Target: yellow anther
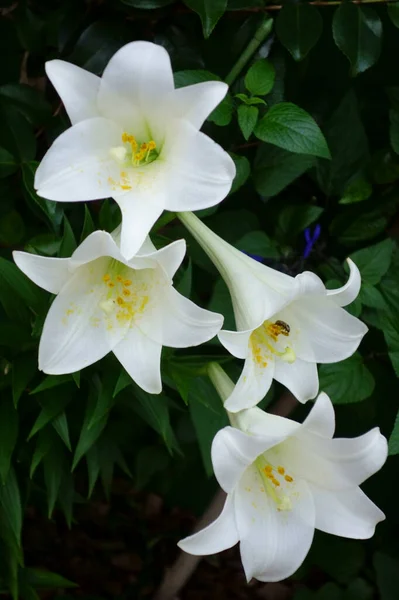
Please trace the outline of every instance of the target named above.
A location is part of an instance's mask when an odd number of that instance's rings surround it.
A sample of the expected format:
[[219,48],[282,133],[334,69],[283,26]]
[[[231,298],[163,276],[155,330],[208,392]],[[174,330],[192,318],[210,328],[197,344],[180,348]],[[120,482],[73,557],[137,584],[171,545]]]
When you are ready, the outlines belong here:
[[122,280],[122,278],[119,274],[116,278],[118,282],[121,282]]
[[125,296],[129,296],[131,295],[131,291],[128,289],[123,289],[122,294]]
[[118,296],[116,300],[118,304],[119,305],[123,305],[124,303],[124,302],[123,298],[119,297]]
[[128,279],[126,279],[123,284],[125,285],[123,286],[128,286],[132,285],[132,281]]
[[108,287],[112,288],[116,285],[114,283],[110,281],[110,282],[107,283]]
[[290,475],[285,475],[284,479],[288,482],[292,482],[293,481],[293,477],[289,476]]
[[270,465],[266,465],[264,468],[264,471],[266,475],[270,475],[272,472],[272,467]]
[[285,471],[284,467],[280,466],[278,466],[277,470],[280,475],[284,475]]
[[273,484],[278,487],[279,485],[280,487],[280,482],[275,478],[273,478],[272,481]]
[[140,147],[140,150],[143,151],[147,151],[148,149],[148,144],[146,143],[142,143]]
[[144,152],[141,151],[134,154],[134,161],[136,162],[140,162],[145,156]]
[[111,278],[109,274],[105,274],[103,277],[103,281],[106,282],[110,280]]
[[151,140],[148,144],[148,148],[150,151],[156,149],[156,145],[155,141]]
[[121,189],[124,190],[128,190],[132,189],[132,186],[128,185],[121,185]]

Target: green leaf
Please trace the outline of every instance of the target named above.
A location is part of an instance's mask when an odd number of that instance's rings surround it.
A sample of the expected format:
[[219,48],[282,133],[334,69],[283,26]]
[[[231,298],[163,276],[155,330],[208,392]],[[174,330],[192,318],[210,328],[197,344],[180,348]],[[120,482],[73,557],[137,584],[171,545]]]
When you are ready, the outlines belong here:
[[351,258],[359,268],[363,281],[371,285],[375,285],[379,283],[381,279],[389,269],[395,244],[391,239],[387,239],[382,242],[355,252],[350,255]]
[[21,544],[22,514],[22,509],[19,488],[14,469],[10,468],[6,482],[0,486],[0,534],[4,541],[16,552],[18,552]]
[[380,291],[375,287],[370,285],[365,281],[360,289],[359,298],[362,304],[368,307],[377,309],[378,310],[386,310],[386,304],[384,299]]
[[11,153],[4,148],[0,148],[0,178],[6,177],[16,172],[18,168],[18,164]]
[[260,139],[289,151],[301,154],[306,154],[326,158],[330,158],[330,153],[325,139],[319,127],[312,117],[305,111],[294,104],[285,102],[273,105],[263,118],[259,121],[254,134]]
[[70,452],[72,451],[69,434],[69,430],[67,418],[65,412],[62,412],[53,419],[52,425]]
[[179,293],[188,298],[190,298],[192,287],[192,262],[189,258],[189,263],[182,276],[179,280],[175,287]]
[[[247,72],[244,82],[247,89],[252,95],[266,95],[272,90],[275,79],[275,70],[273,64],[265,58],[254,63]],[[257,101],[262,100],[256,99]]]
[[38,437],[37,435],[35,450],[33,454],[30,469],[30,478],[32,479],[37,468],[45,456],[50,450],[54,445],[55,433],[47,428],[39,432]]
[[4,258],[0,257],[0,291],[3,285],[9,285],[12,290],[16,292],[19,297],[24,300],[29,307],[37,313],[39,313],[44,305],[45,295],[43,291],[34,284],[19,270],[17,266]]
[[291,54],[295,61],[302,61],[316,44],[322,32],[323,26],[323,20],[317,8],[307,3],[297,3],[295,4],[285,4],[278,14],[275,25],[278,38],[281,42]]
[[262,104],[266,106],[266,102],[262,99],[257,97],[248,97],[246,94],[240,93],[236,94],[235,97],[239,99],[247,105],[251,105]]
[[134,384],[134,388],[135,402],[133,399],[133,408],[153,429],[159,433],[170,453],[179,450],[178,443],[171,425],[170,420],[168,404],[168,400],[166,396],[162,394],[158,395],[149,394]]
[[10,152],[14,157],[18,158],[21,162],[34,160],[36,152],[36,139],[34,135],[32,126],[24,116],[20,113],[16,107],[7,102],[0,100],[0,121],[2,125],[0,129],[0,145]]
[[96,406],[97,394],[97,389],[93,386],[90,391],[84,419],[74,457],[72,466],[72,470],[74,470],[81,459],[90,449],[97,440],[103,431],[108,421],[108,412],[102,418],[98,420],[89,428],[89,424],[91,420]]
[[278,219],[279,234],[289,241],[291,237],[297,235],[302,232],[311,224],[319,219],[324,209],[320,207],[306,204],[294,204],[290,205],[286,205],[280,213]]
[[39,125],[51,118],[51,106],[47,101],[42,93],[30,85],[18,83],[10,83],[0,86],[0,99],[7,100],[10,104],[16,108],[34,125]]
[[374,568],[376,573],[377,584],[380,600],[397,600],[397,592],[399,588],[399,560],[381,552],[376,552],[373,559]]
[[235,164],[236,170],[236,174],[231,187],[230,194],[235,192],[243,185],[244,185],[250,175],[251,169],[249,161],[246,157],[237,155],[231,152],[230,155],[233,160]]
[[254,129],[258,119],[259,109],[253,106],[248,106],[243,104],[238,107],[237,111],[238,119],[238,123],[245,139],[248,140]]
[[339,363],[321,365],[319,371],[320,389],[329,395],[334,404],[343,404],[360,402],[371,396],[374,390],[375,382],[373,375],[365,365],[361,356],[357,352],[353,356]]
[[55,504],[60,488],[64,465],[62,460],[63,456],[58,452],[53,451],[46,454],[43,459],[44,474],[44,478],[47,491],[48,511],[48,518],[51,519]]
[[357,178],[348,184],[345,188],[342,196],[338,203],[343,204],[352,204],[356,203],[361,202],[368,199],[372,194],[373,190],[371,185],[368,181],[363,178]]
[[71,386],[65,385],[63,388],[57,391],[56,395],[53,394],[51,390],[47,390],[37,395],[36,397],[42,407],[42,409],[31,430],[27,439],[29,440],[45,426],[60,414],[71,400],[72,399]]
[[25,568],[23,571],[23,581],[37,589],[71,588],[77,587],[77,584],[74,583],[58,574],[50,571],[46,571],[34,568]]
[[338,47],[346,56],[350,62],[353,77],[363,72],[372,66],[378,59],[381,51],[382,23],[376,11],[368,7],[361,7],[351,2],[343,2],[336,10],[333,19],[333,34],[335,42]]
[[399,454],[399,411],[398,411],[392,431],[389,440],[389,455],[395,455]]
[[100,380],[96,381],[97,393],[97,397],[93,411],[87,425],[88,429],[91,429],[98,421],[102,421],[105,416],[109,413],[115,402],[114,397],[114,392],[120,375],[119,371],[105,371],[100,382]]
[[367,164],[369,158],[368,141],[363,124],[360,117],[357,97],[353,91],[349,91],[343,98],[337,108],[324,126],[324,130],[332,158],[329,162],[322,160],[317,160],[317,179],[322,190],[327,196],[342,194],[344,189],[353,178],[354,174]]
[[269,144],[262,144],[257,153],[254,166],[253,175],[254,182],[256,189],[261,196],[270,197],[275,196],[312,167],[315,163],[315,158],[305,154],[296,154]]
[[387,4],[387,7],[388,15],[392,23],[398,28],[399,28],[399,2],[391,2]]
[[396,109],[391,109],[389,113],[390,119],[390,128],[389,132],[391,145],[396,154],[399,154],[399,113]]
[[84,206],[85,213],[83,226],[80,239],[80,243],[82,243],[89,235],[95,231],[95,226],[89,209],[86,203]]
[[11,400],[4,396],[0,404],[0,472],[1,484],[5,484],[9,471],[13,452],[17,441],[18,433],[18,414]]
[[100,472],[99,454],[98,451],[97,444],[94,444],[86,453],[85,457],[87,466],[88,474],[88,492],[87,497],[90,498],[94,490],[95,485],[99,476]]
[[227,0],[184,0],[184,2],[190,9],[194,11],[200,16],[202,24],[205,39],[209,37],[217,23],[224,13],[227,7]]
[[190,414],[196,433],[206,473],[208,477],[213,474],[213,470],[210,451],[213,439],[217,432],[226,425],[228,425],[228,419],[222,403],[214,387],[208,377],[198,377],[192,381],[188,397]]
[[33,395],[58,386],[66,384],[66,383],[70,383],[72,379],[71,375],[50,375],[46,376],[40,384],[29,393]]
[[281,257],[276,247],[276,243],[272,240],[262,231],[254,231],[246,233],[235,245],[237,248],[249,254],[256,255],[266,258],[273,258],[277,259]]
[[20,214],[15,210],[10,210],[7,214],[0,218],[0,244],[6,246],[14,246],[20,244],[25,235],[25,224]]
[[38,196],[34,188],[34,178],[38,163],[34,161],[22,163],[22,180],[24,185],[23,190],[24,196],[27,203],[32,209],[48,223],[49,223],[55,232],[58,233],[63,217],[63,210],[62,203],[52,201]]
[[37,372],[37,355],[36,354],[21,354],[13,361],[12,372],[12,389],[14,406],[17,407],[19,399]]
[[76,248],[77,246],[76,240],[72,229],[68,219],[64,214],[64,228],[62,241],[59,252],[59,257],[61,258],[70,257]]
[[170,457],[162,446],[143,446],[136,455],[135,464],[135,485],[136,489],[141,490],[149,483],[153,476],[167,469],[170,462]]

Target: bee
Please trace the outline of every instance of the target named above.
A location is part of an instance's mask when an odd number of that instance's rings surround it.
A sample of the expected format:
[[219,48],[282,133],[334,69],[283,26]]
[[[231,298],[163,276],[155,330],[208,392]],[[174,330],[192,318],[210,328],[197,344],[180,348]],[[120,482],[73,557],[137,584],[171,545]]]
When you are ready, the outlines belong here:
[[289,336],[290,330],[290,326],[285,322],[281,320],[277,320],[275,323],[280,329],[280,333],[285,336]]

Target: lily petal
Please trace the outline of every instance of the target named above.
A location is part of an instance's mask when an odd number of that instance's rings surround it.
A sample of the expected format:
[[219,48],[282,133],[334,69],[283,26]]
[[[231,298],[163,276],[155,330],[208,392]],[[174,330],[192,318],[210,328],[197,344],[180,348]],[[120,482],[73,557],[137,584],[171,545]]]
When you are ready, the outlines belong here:
[[112,315],[107,315],[99,306],[104,293],[102,285],[97,285],[104,273],[104,262],[100,260],[93,266],[83,266],[75,272],[73,276],[63,288],[51,306],[44,325],[39,347],[39,369],[49,374],[63,374],[75,372],[103,358],[125,335],[128,323],[124,326]]
[[140,328],[152,339],[163,345],[175,348],[184,348],[201,344],[213,338],[219,331],[223,323],[223,316],[201,308],[177,292],[173,287],[163,289],[159,301],[148,313],[144,314],[140,322]]
[[164,208],[154,202],[146,195],[137,190],[132,190],[115,199],[121,208],[122,216],[121,247],[121,252],[128,260],[132,258],[140,248],[144,242],[152,227],[162,213]]
[[71,262],[74,267],[77,267],[95,260],[101,257],[110,257],[123,263],[123,258],[117,245],[111,234],[105,231],[95,231],[88,236],[78,247],[71,256]]
[[295,341],[295,350],[299,358],[308,361],[323,363],[332,363],[341,361],[349,357],[355,352],[368,329],[366,325],[337,305],[329,298],[306,297],[295,302],[295,320],[302,330],[299,339]]
[[231,354],[237,358],[242,359],[246,359],[248,355],[249,351],[249,340],[253,330],[239,331],[233,331],[223,330],[219,332],[218,336],[219,340],[222,344]]
[[122,131],[120,127],[113,122],[102,118],[93,118],[78,123],[60,135],[47,152],[41,162],[35,174],[35,186],[40,196],[53,200],[65,202],[94,200],[114,196],[118,193],[114,183],[120,180],[120,168],[110,154],[110,148],[120,145]]
[[192,124],[186,121],[179,121],[177,125],[171,124],[172,132],[168,134],[162,152],[167,170],[167,182],[168,194],[165,204],[165,208],[172,211],[198,210],[210,207],[215,205],[225,198],[230,190],[236,169],[233,161],[226,151],[211,139],[202,133],[197,131]]
[[169,244],[160,250],[156,250],[155,246],[150,242],[151,245],[142,246],[138,255],[137,255],[128,263],[134,268],[141,268],[138,266],[143,259],[149,259],[156,260],[158,264],[162,267],[166,275],[170,279],[172,279],[183,260],[186,252],[186,243],[184,239],[177,240]]
[[333,437],[335,429],[335,415],[333,406],[331,401],[327,394],[322,391],[318,396],[313,407],[302,425],[303,428],[313,433],[329,439]]
[[128,331],[126,335],[113,349],[114,354],[125,369],[132,378],[142,389],[151,394],[159,394],[162,390],[162,385],[160,368],[161,354],[162,346],[156,342],[147,337],[137,326],[133,325]]
[[194,127],[199,130],[205,120],[224,98],[227,92],[228,88],[227,84],[219,81],[206,81],[176,89],[173,95],[173,103],[175,107],[175,114],[177,118],[183,118],[191,122]]
[[178,545],[182,550],[191,554],[200,556],[205,555],[214,554],[234,546],[239,541],[237,530],[235,524],[234,508],[233,501],[231,496],[228,495],[222,511],[218,518],[212,523],[200,531],[179,541]]
[[385,515],[364,493],[359,487],[332,493],[329,491],[311,484],[311,489],[316,509],[316,528],[327,533],[343,537],[357,539],[366,539],[371,538],[374,534],[376,525],[385,519]]
[[275,360],[274,378],[288,388],[299,401],[303,403],[317,395],[319,386],[317,367],[316,362],[308,362],[296,357],[296,360],[291,364],[282,360]]
[[265,490],[254,466],[245,472],[235,493],[235,511],[237,527],[239,535],[241,557],[247,580],[250,581],[253,577],[264,582],[271,582],[283,580],[291,575],[299,568],[309,551],[314,536],[315,510],[312,495],[306,483],[301,481],[295,483],[295,493],[291,498],[292,510],[278,510],[277,506],[273,499]]
[[297,433],[284,444],[283,451],[286,455],[285,460],[290,469],[294,472],[296,476],[327,490],[340,490],[352,488],[362,483],[381,468],[387,457],[387,441],[377,427],[361,436],[354,438],[343,438],[327,439],[300,428]]
[[97,97],[101,79],[99,77],[71,63],[60,60],[53,60],[47,62],[45,66],[46,73],[61,99],[72,124],[88,119],[100,116],[97,105]]
[[98,105],[103,115],[117,121],[130,129],[131,133],[145,142],[149,133],[148,128],[154,129],[154,121],[162,130],[165,126],[157,116],[162,106],[164,121],[167,121],[167,113],[172,111],[171,99],[174,89],[173,75],[169,55],[163,47],[149,42],[141,41],[135,41],[124,46],[114,54],[104,71],[100,86],[98,98]]
[[215,475],[222,488],[228,493],[234,489],[244,472],[255,460],[259,456],[269,449],[278,444],[285,439],[285,435],[278,435],[274,433],[263,432],[262,436],[248,435],[233,427],[227,426],[218,432],[212,441],[211,455]]
[[53,294],[58,294],[62,288],[67,282],[72,275],[69,269],[70,258],[62,258],[44,257],[19,251],[14,251],[13,256],[15,263],[22,272],[38,286]]
[[354,262],[349,257],[347,261],[350,271],[349,278],[345,285],[340,288],[333,290],[327,290],[327,296],[331,298],[338,306],[345,306],[351,303],[355,300],[359,293],[361,285],[361,276],[359,270]]
[[245,361],[243,370],[239,379],[230,397],[226,400],[225,405],[226,410],[234,413],[254,406],[262,400],[270,388],[275,371],[275,362],[272,357],[268,357],[267,362],[258,362],[251,352]]

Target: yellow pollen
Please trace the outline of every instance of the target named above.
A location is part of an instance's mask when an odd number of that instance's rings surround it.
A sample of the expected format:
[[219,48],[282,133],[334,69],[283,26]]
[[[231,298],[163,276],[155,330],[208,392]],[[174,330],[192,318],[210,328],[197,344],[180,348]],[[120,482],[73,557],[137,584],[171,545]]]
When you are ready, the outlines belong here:
[[132,281],[128,279],[126,279],[123,284],[125,285],[123,286],[128,286],[132,285]]
[[150,151],[156,149],[156,145],[155,141],[151,140],[148,144],[148,148]]
[[143,151],[147,151],[148,149],[148,144],[146,143],[142,143],[140,147],[140,150]]
[[292,482],[293,480],[293,478],[291,476],[287,475],[285,475],[284,479],[288,482]]
[[270,475],[272,472],[272,467],[270,465],[266,465],[264,468],[264,472],[268,475]]
[[122,278],[119,274],[116,278],[118,282],[121,282],[122,280]]
[[278,465],[277,470],[280,475],[284,475],[285,471],[284,467],[280,466],[279,467]]
[[115,285],[113,282],[108,282],[108,287],[113,288]]
[[275,478],[273,478],[272,481],[273,484],[278,487],[279,485],[280,487],[280,482]]
[[119,305],[123,305],[124,303],[124,302],[123,298],[119,297],[118,296],[116,300],[118,304]]
[[106,282],[110,280],[111,278],[109,274],[105,274],[103,277],[103,281]]
[[129,296],[131,295],[131,291],[127,289],[123,289],[122,294],[125,296]]
[[132,186],[128,185],[121,184],[121,189],[125,190],[129,190],[132,189]]

